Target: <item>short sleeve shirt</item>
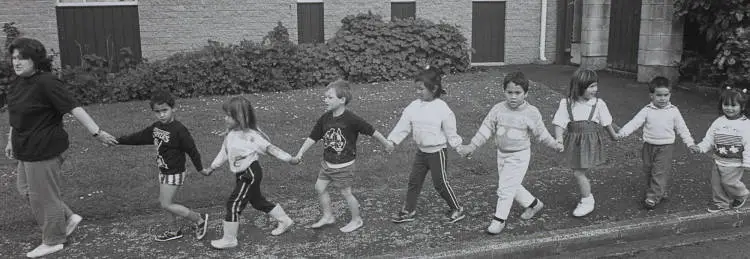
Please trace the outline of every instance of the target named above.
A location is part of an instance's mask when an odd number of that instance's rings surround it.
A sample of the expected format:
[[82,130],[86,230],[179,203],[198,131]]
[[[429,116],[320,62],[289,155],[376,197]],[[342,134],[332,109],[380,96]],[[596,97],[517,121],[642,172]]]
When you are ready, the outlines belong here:
[[41,72],[29,77],[19,77],[11,85],[8,92],[8,100],[9,123],[13,129],[11,139],[14,155],[18,160],[31,162],[47,160],[60,155],[69,147],[68,135],[63,128],[63,115],[80,105],[65,87],[64,83],[51,73]]
[[592,121],[606,127],[612,124],[613,119],[609,110],[605,102],[601,99],[593,98],[587,101],[575,101],[572,106],[572,110],[573,118],[570,118],[568,111],[568,99],[561,99],[558,109],[555,114],[553,120],[553,124],[562,128],[566,128],[568,123],[571,121],[577,121],[588,120],[593,106],[596,105],[592,119]]
[[324,152],[324,161],[334,164],[340,164],[350,162],[356,158],[356,144],[359,134],[369,135],[373,135],[375,131],[373,126],[349,110],[346,110],[342,115],[334,117],[331,111],[327,112],[320,117],[309,136],[309,138],[316,141],[323,140]]

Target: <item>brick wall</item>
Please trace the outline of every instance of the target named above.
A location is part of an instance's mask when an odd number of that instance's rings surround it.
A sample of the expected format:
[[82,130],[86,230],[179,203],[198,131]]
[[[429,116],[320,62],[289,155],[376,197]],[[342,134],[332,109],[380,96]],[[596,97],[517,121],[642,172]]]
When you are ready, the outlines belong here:
[[224,0],[152,0],[139,2],[139,11],[143,57],[150,59],[156,59],[165,57],[172,53],[176,52],[196,49],[206,45],[209,39],[225,43],[237,43],[244,39],[258,42],[281,21],[289,30],[291,36],[296,40],[296,6],[294,1],[264,0],[246,1]]
[[[143,56],[148,59],[157,59],[165,57],[172,53],[197,49],[206,45],[209,39],[227,43],[238,43],[242,38],[258,42],[280,21],[288,28],[292,41],[297,42],[297,0],[260,0],[248,1],[226,0],[150,0],[139,2],[139,13]],[[539,59],[540,17],[541,0],[507,0],[506,5],[506,22],[505,63],[510,64],[530,63]],[[5,0],[12,2],[0,11],[0,23],[15,21],[26,36],[38,38],[49,48],[58,49],[55,9],[55,0]],[[441,21],[459,26],[471,45],[472,5],[470,0],[416,0],[417,16],[437,22]],[[326,39],[332,37],[340,26],[340,20],[347,15],[370,11],[382,16],[384,20],[390,20],[390,0],[324,0],[324,6]],[[556,10],[557,0],[548,0],[546,44],[546,56],[548,60],[554,60],[556,43]]]
[[676,64],[681,60],[683,48],[683,21],[677,19],[673,16],[674,8],[672,1],[666,0],[643,0],[640,29],[638,60],[638,68],[637,79],[641,82],[647,82],[656,76],[664,76],[674,83],[679,79],[679,73]]
[[[2,8],[0,8],[0,25],[11,22],[15,22],[23,36],[37,39],[44,44],[47,49],[57,52],[59,48],[55,8],[56,0],[3,0]],[[4,33],[0,33],[0,42],[4,43],[6,39]]]

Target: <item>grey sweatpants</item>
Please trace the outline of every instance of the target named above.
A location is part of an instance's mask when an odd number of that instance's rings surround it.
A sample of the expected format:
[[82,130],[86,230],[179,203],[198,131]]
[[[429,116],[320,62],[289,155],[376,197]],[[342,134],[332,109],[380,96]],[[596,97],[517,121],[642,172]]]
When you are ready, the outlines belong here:
[[712,191],[712,196],[714,203],[724,208],[728,208],[734,199],[738,199],[749,196],[750,192],[741,180],[745,170],[741,167],[727,167],[714,164],[712,171],[711,183]]
[[667,195],[669,183],[671,180],[671,172],[674,144],[656,145],[644,142],[642,152],[642,158],[645,174],[646,172],[648,187],[646,193],[646,198],[658,202]]
[[62,201],[59,187],[61,166],[63,162],[62,158],[58,156],[52,159],[41,161],[29,162],[19,161],[17,169],[17,187],[19,192],[23,197],[28,199],[34,217],[41,228],[42,232],[43,243],[47,245],[55,245],[64,243],[66,240],[66,235],[67,219],[74,214],[69,207]]

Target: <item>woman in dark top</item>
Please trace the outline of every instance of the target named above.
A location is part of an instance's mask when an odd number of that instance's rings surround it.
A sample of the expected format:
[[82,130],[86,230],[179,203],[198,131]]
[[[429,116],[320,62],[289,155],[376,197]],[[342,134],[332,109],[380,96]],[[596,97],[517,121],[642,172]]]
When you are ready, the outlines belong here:
[[4,152],[9,158],[18,160],[17,175],[17,187],[21,195],[28,199],[35,219],[42,229],[42,244],[26,254],[30,258],[43,256],[63,249],[63,244],[76,227],[82,218],[71,210],[61,199],[59,186],[61,166],[63,161],[61,155],[69,146],[68,136],[63,127],[63,114],[70,113],[95,137],[106,145],[116,144],[116,138],[101,130],[93,120],[65,88],[64,83],[51,73],[51,61],[47,56],[46,49],[38,40],[26,38],[18,38],[7,48],[12,58],[12,65],[17,77],[11,84],[8,90],[7,98],[10,126],[8,143]]

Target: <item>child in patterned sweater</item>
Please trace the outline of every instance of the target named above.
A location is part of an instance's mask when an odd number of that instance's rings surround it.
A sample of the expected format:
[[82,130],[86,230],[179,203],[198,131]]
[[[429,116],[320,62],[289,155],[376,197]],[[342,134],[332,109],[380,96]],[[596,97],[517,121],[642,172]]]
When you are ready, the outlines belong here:
[[467,156],[489,139],[494,138],[497,151],[498,177],[497,200],[496,210],[493,219],[486,232],[490,234],[499,234],[504,228],[511,207],[514,200],[526,208],[520,218],[525,219],[530,219],[543,208],[543,203],[532,195],[522,184],[530,162],[530,138],[534,137],[540,142],[558,151],[563,151],[563,145],[554,139],[544,125],[541,114],[535,106],[527,103],[524,99],[528,96],[529,82],[521,72],[514,72],[506,76],[503,82],[504,93],[506,100],[495,105],[483,121],[481,126],[469,144],[462,147],[458,150],[463,156]]
[[748,112],[747,107],[748,99],[746,95],[747,90],[740,91],[735,89],[728,89],[721,94],[718,110],[724,115],[715,120],[708,129],[705,137],[699,144],[689,147],[693,153],[706,153],[713,150],[713,156],[715,163],[712,169],[711,181],[713,202],[707,210],[712,213],[727,210],[731,208],[738,209],[744,205],[750,192],[741,180],[744,170],[750,169],[750,120],[747,116]]

